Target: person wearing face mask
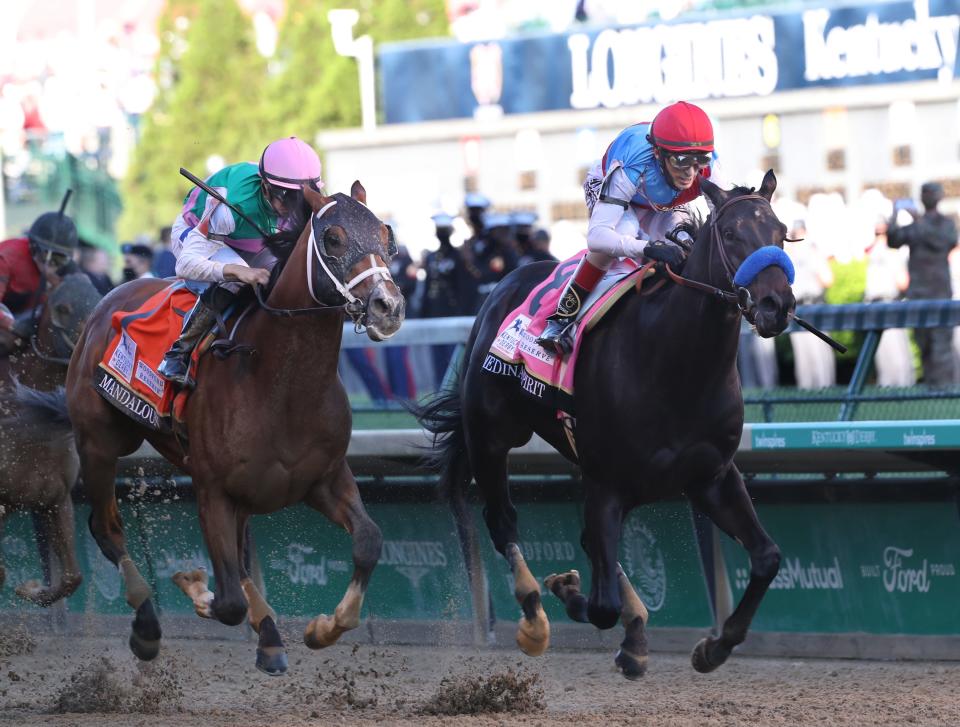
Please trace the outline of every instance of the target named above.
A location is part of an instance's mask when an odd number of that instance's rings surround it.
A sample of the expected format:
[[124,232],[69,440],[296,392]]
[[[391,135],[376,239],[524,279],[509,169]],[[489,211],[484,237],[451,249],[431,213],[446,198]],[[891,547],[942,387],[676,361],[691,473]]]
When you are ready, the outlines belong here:
[[48,212],[41,215],[33,222],[25,237],[13,238],[0,242],[0,304],[7,311],[0,319],[0,328],[9,342],[0,347],[5,354],[15,345],[12,337],[29,338],[37,321],[36,310],[44,301],[48,292],[59,284],[63,277],[76,270],[74,256],[79,243],[76,225],[71,218],[64,214],[62,209],[58,212]]
[[[432,216],[435,226],[435,233],[439,244],[438,248],[425,256],[423,264],[424,274],[421,317],[428,318],[469,315],[474,312],[473,306],[477,293],[477,283],[468,266],[464,251],[466,244],[456,248],[452,243],[454,220],[450,214],[439,213]],[[437,386],[441,383],[455,348],[454,344],[435,344],[430,349]]]
[[147,244],[126,243],[121,246],[124,265],[122,273],[124,281],[155,277],[152,271],[153,251]]
[[683,231],[670,240],[665,239],[684,218],[680,207],[701,196],[700,181],[707,178],[716,181],[712,168],[714,160],[714,135],[711,121],[702,108],[681,100],[662,109],[651,122],[638,123],[621,131],[587,175],[584,190],[590,217],[587,236],[588,254],[583,258],[560,297],[556,312],[550,316],[538,343],[546,349],[558,354],[568,353],[573,346],[569,330],[581,311],[581,306],[604,274],[619,257],[666,263],[676,273],[682,266],[693,240]]
[[158,369],[163,378],[185,386],[190,355],[197,342],[216,322],[217,316],[232,305],[238,292],[246,285],[267,285],[271,273],[261,255],[266,249],[262,231],[270,235],[303,226],[308,218],[302,188],[307,185],[318,192],[322,186],[320,160],[312,146],[293,136],[270,143],[264,150],[258,163],[242,162],[225,167],[204,181],[221,194],[235,209],[221,203],[196,186],[186,196],[182,210],[172,226],[171,248],[176,258],[176,275],[189,280],[216,283],[205,291],[184,319],[181,335],[164,357]]

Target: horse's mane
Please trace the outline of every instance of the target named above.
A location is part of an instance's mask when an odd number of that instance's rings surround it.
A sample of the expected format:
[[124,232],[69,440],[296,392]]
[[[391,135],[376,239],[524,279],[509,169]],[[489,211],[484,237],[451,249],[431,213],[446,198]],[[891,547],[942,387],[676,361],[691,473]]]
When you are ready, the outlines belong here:
[[[705,219],[699,210],[695,209],[689,209],[685,211],[685,219],[679,223],[673,232],[675,233],[681,231],[685,232],[695,240],[697,236],[709,217]],[[726,194],[733,196],[741,196],[755,193],[755,187],[736,186]]]

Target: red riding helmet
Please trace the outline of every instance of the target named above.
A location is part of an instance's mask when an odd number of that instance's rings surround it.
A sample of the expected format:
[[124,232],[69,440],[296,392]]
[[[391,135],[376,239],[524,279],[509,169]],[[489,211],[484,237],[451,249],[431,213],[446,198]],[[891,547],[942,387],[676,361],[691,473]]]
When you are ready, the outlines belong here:
[[662,149],[679,152],[699,152],[708,153],[714,150],[713,128],[710,120],[702,109],[691,103],[680,101],[666,107],[657,114],[650,127],[649,141]]

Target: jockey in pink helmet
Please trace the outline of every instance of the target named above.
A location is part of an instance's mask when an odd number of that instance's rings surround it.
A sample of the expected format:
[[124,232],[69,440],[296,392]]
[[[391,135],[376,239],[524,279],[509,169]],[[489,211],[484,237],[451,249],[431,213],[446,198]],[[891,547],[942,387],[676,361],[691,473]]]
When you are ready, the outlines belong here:
[[580,313],[583,302],[616,259],[623,257],[667,263],[676,272],[687,254],[682,246],[666,239],[666,233],[673,231],[683,218],[682,206],[700,196],[700,179],[710,178],[714,156],[713,128],[708,115],[696,105],[682,101],[667,106],[656,115],[653,121],[636,124],[621,131],[587,175],[584,188],[590,218],[587,236],[588,252],[569,281],[538,342],[546,349],[559,354],[568,353],[572,344],[569,329]]
[[243,285],[267,285],[271,271],[258,264],[264,256],[254,260],[266,248],[261,230],[271,234],[290,229],[305,222],[303,192],[304,185],[318,190],[322,187],[320,159],[312,147],[298,138],[292,136],[272,142],[265,148],[258,163],[244,162],[225,167],[205,180],[256,226],[197,187],[192,188],[185,198],[183,207],[171,229],[172,252],[177,256],[176,273],[181,278],[218,284],[208,288],[185,318],[181,334],[161,363],[158,371],[169,381],[186,384],[189,356],[197,341],[216,321],[217,312],[225,310]]

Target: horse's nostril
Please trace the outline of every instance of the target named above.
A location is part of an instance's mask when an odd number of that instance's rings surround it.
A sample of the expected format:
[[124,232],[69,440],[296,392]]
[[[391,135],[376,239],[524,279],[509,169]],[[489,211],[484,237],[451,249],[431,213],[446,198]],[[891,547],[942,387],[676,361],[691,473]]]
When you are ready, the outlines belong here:
[[761,313],[765,315],[776,315],[779,309],[779,303],[771,296],[767,296],[762,299],[758,305],[758,308]]
[[387,315],[390,311],[390,306],[382,297],[378,296],[370,300],[370,307],[373,313],[379,316]]

